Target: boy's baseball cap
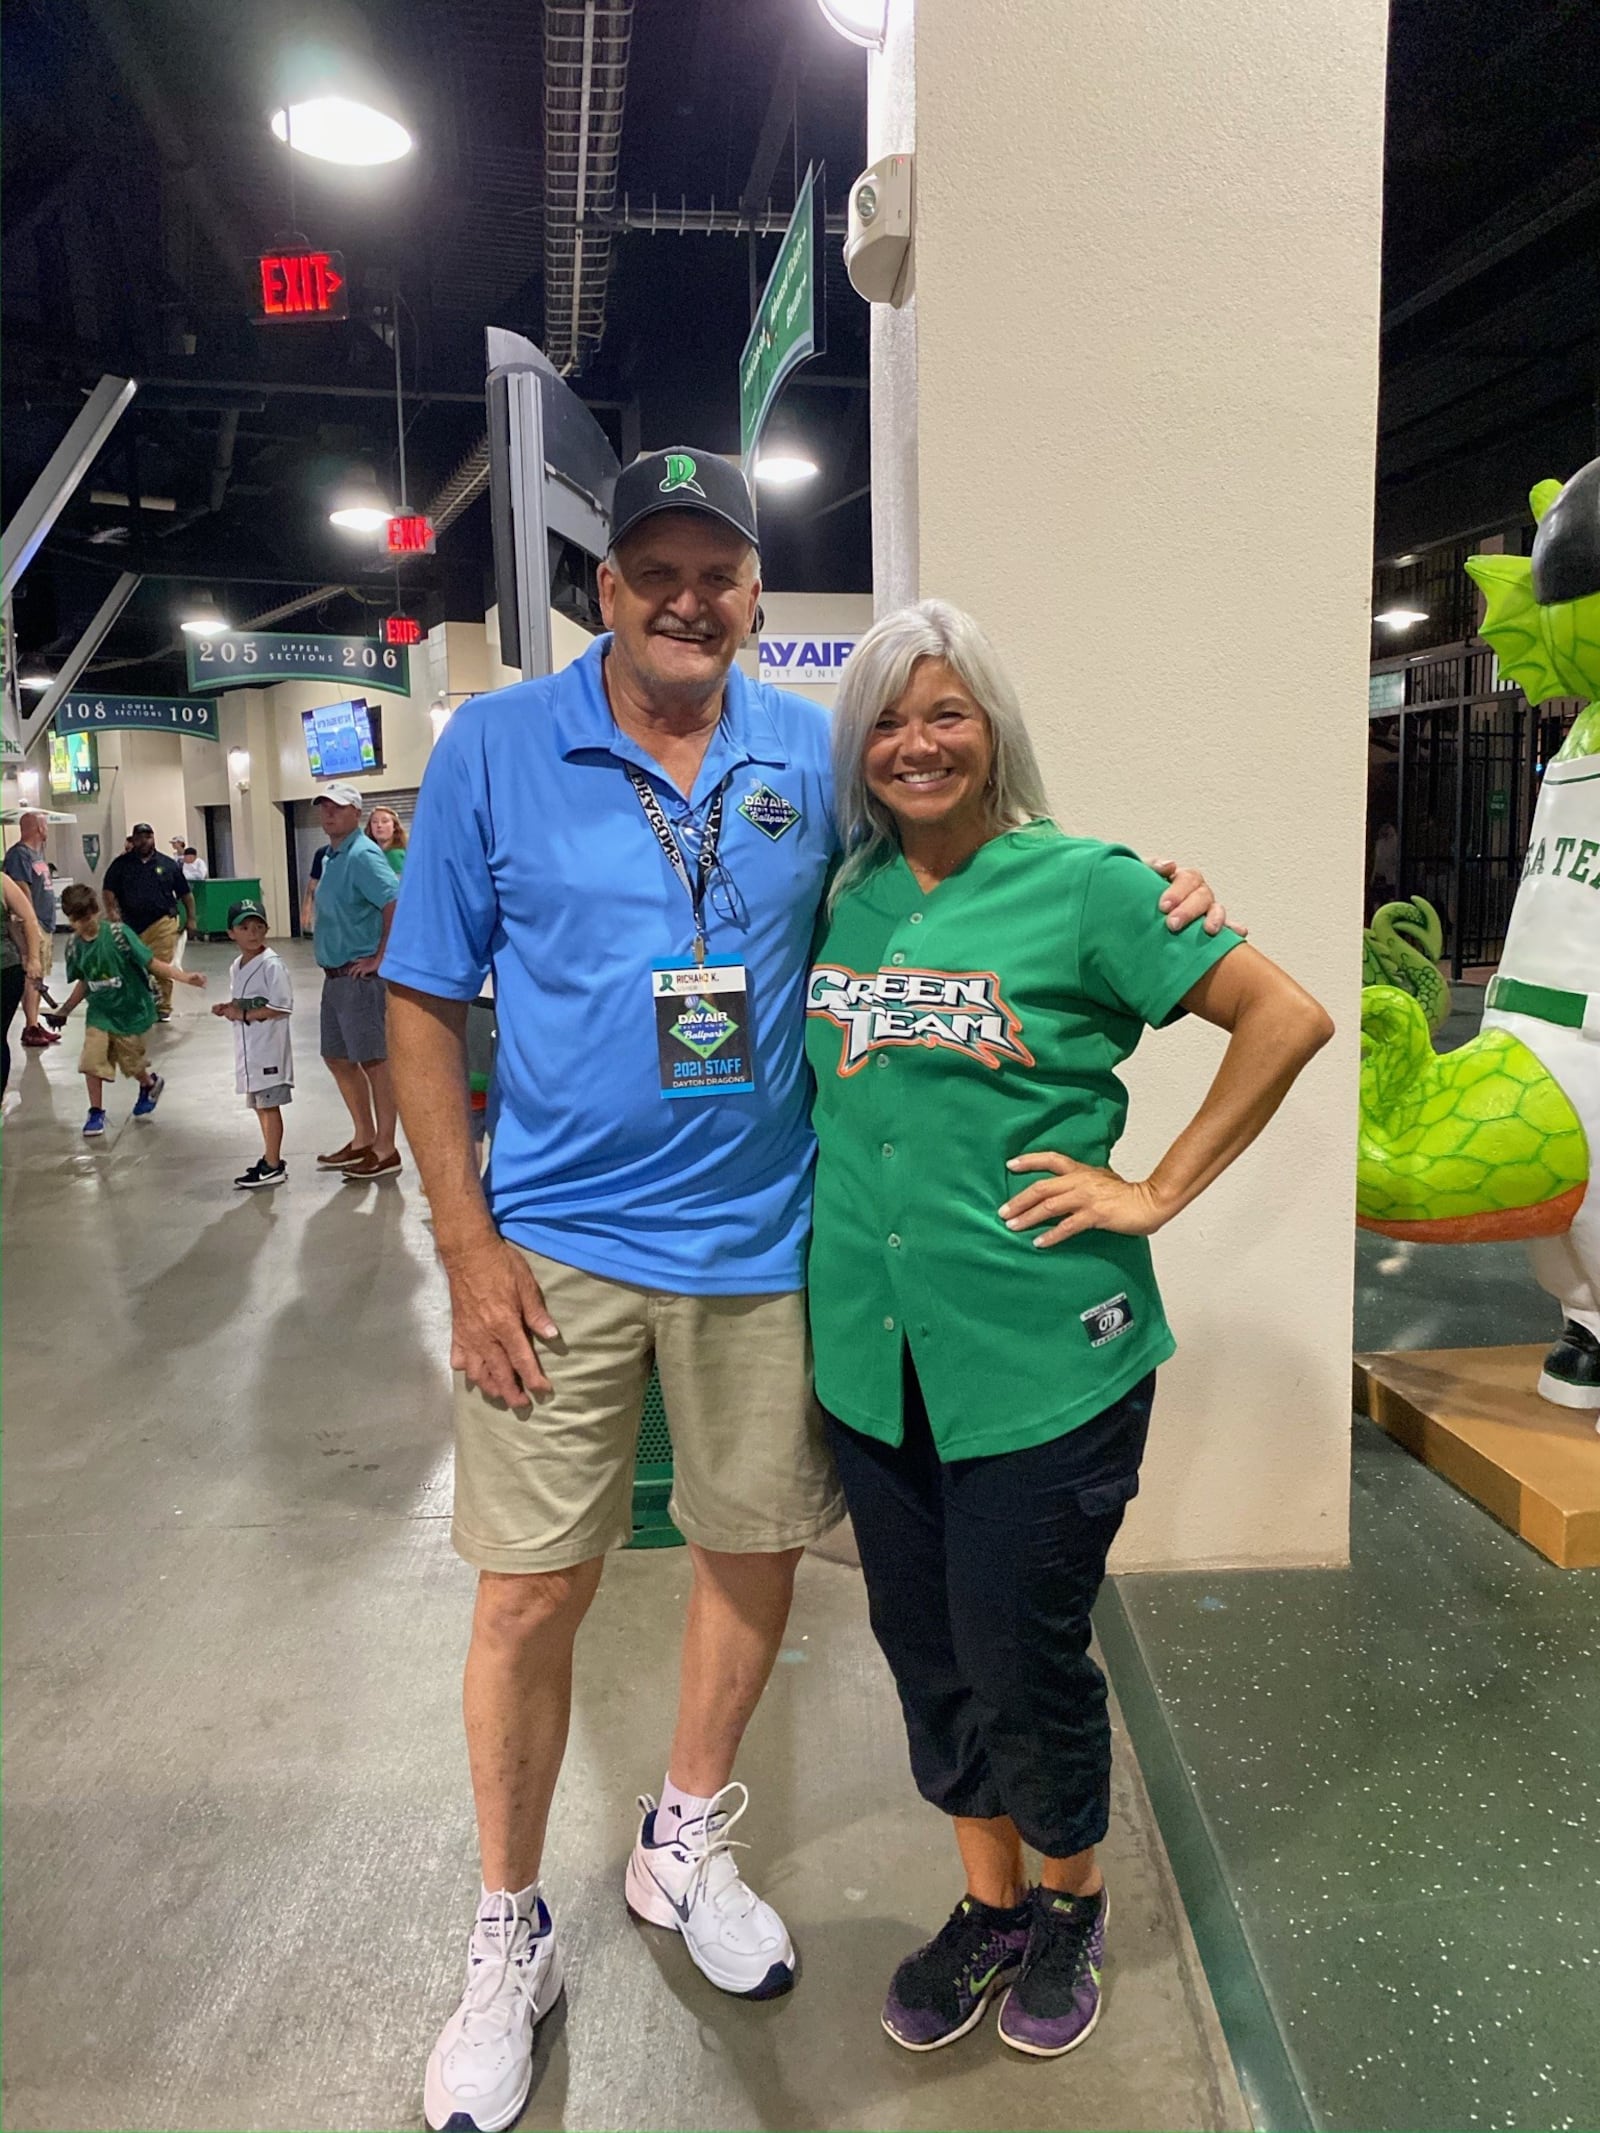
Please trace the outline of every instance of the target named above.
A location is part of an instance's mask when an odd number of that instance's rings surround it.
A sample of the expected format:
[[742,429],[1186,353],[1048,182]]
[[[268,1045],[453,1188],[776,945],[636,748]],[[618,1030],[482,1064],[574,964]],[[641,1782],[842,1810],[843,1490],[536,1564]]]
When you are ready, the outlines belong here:
[[342,807],[362,807],[363,797],[358,788],[348,783],[334,783],[327,786],[315,796],[314,805],[323,801]]
[[663,511],[693,509],[722,523],[759,548],[755,510],[750,491],[737,465],[710,451],[680,447],[643,456],[621,472],[615,481],[611,520],[611,540],[613,547],[644,519]]
[[253,918],[267,924],[267,916],[260,902],[249,898],[234,902],[229,908],[227,916],[227,926],[230,931],[243,920]]

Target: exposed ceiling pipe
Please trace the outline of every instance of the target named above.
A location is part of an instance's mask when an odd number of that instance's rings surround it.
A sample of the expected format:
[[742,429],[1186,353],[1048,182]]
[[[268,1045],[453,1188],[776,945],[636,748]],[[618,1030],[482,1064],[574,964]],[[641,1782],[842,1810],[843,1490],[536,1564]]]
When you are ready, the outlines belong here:
[[612,239],[606,224],[614,209],[632,22],[632,0],[546,0],[545,27],[545,353],[563,376],[579,369],[594,355],[603,336]]

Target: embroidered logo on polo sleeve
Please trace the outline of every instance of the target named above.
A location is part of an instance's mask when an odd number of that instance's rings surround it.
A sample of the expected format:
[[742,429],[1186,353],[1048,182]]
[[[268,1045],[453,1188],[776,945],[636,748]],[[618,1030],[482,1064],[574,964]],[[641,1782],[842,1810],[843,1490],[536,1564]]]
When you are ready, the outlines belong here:
[[777,841],[801,818],[800,813],[791,803],[764,783],[756,783],[740,803],[737,812],[773,842]]

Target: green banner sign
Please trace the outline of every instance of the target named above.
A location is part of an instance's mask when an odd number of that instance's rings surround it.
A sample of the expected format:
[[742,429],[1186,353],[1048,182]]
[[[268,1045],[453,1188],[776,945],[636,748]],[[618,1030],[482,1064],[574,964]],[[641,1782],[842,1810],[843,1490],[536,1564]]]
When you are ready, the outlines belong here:
[[741,356],[739,375],[742,455],[746,474],[750,474],[761,433],[784,382],[799,364],[826,350],[825,323],[818,272],[818,247],[822,192],[822,167],[813,165],[808,171]]
[[366,637],[227,631],[208,638],[189,640],[187,651],[188,681],[194,689],[265,687],[286,679],[305,679],[410,696],[408,649]]
[[214,741],[220,740],[217,707],[213,701],[145,696],[70,694],[59,704],[54,721],[57,730],[94,732],[123,729],[159,730]]

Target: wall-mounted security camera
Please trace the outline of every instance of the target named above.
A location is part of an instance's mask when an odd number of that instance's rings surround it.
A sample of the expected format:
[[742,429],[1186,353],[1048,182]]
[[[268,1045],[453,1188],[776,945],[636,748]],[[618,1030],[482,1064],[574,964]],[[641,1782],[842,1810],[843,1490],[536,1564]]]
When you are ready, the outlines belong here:
[[866,301],[901,305],[909,294],[913,201],[913,159],[908,153],[883,157],[859,176],[851,189],[844,257],[851,284]]

